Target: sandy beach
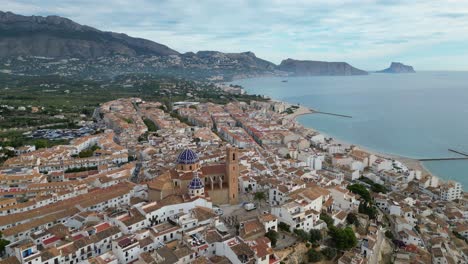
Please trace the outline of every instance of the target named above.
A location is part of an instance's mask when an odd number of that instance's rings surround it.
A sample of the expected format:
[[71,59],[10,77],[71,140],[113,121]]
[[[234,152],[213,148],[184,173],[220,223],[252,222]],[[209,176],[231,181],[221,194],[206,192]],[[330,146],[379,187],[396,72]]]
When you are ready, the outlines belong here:
[[[298,117],[302,115],[314,113],[313,112],[312,110],[308,108],[303,106],[299,106],[294,112],[295,113],[290,114],[285,116],[285,119],[294,120]],[[297,119],[296,122],[298,122]]]
[[412,158],[391,154],[378,152],[359,145],[354,144],[341,140],[310,127],[306,127],[297,121],[297,117],[307,114],[314,114],[314,111],[307,107],[301,106],[293,112],[293,113],[285,116],[286,119],[294,120],[299,125],[309,130],[314,132],[318,132],[322,134],[328,138],[333,138],[333,142],[339,144],[346,146],[350,146],[352,145],[358,148],[380,157],[388,159],[396,160],[402,163],[408,168],[413,170],[417,170],[421,171],[423,176],[426,175],[436,176],[426,169],[420,161]]

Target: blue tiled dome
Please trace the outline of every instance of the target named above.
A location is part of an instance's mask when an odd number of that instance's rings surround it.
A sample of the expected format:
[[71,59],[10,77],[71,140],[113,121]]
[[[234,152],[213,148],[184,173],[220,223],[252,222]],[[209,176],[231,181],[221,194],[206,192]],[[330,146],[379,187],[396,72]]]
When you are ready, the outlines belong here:
[[196,153],[190,149],[185,149],[178,155],[177,162],[179,164],[192,164],[198,162],[198,157]]
[[190,182],[188,186],[189,189],[200,189],[204,187],[204,185],[202,181],[198,176],[199,175],[195,175],[193,179]]

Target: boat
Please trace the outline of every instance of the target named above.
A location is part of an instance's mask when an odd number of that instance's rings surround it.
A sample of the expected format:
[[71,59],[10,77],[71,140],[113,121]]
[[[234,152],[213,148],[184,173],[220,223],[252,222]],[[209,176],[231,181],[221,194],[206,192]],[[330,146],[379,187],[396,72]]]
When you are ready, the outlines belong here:
[[282,80],[282,82],[288,82],[288,80]]

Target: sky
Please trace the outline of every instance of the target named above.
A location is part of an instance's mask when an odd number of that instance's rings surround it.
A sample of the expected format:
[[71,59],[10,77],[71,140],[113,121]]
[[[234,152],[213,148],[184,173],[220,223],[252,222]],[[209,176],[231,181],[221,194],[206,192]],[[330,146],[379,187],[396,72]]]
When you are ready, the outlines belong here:
[[112,0],[1,0],[1,10],[24,15],[57,15],[69,18],[79,23],[91,26],[101,30],[125,33],[131,36],[149,39],[168,46],[180,52],[207,50],[216,50],[224,52],[234,52],[253,51],[257,56],[278,64],[284,59],[289,58],[305,60],[346,61],[356,67],[366,70],[378,70],[386,68],[393,60],[414,66],[416,70],[468,70],[468,0],[280,0]]

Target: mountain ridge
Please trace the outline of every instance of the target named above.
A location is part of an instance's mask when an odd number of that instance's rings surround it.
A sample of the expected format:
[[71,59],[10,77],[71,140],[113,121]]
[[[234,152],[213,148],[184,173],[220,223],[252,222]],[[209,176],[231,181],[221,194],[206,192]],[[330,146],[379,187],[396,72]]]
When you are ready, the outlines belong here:
[[67,18],[56,16],[25,16],[19,15],[9,12],[4,12],[0,11],[0,56],[38,56],[67,58],[71,57],[90,58],[96,58],[101,56],[122,55],[133,56],[147,54],[163,56],[166,55],[178,55],[179,53],[164,45],[152,41],[139,38],[132,38],[125,34],[119,33],[101,31],[92,27],[81,25]]
[[[138,60],[143,66],[136,62],[127,69],[120,69],[116,73],[109,70],[109,74],[116,74],[120,71],[125,72],[137,71],[143,69],[148,71],[175,72],[182,75],[199,75],[205,78],[226,79],[251,77],[269,75],[309,76],[316,75],[346,75],[367,74],[367,72],[357,69],[345,62],[289,61],[285,60],[278,65],[258,57],[251,51],[236,53],[225,53],[217,51],[204,51],[180,53],[163,44],[140,38],[136,38],[120,33],[102,31],[95,28],[77,23],[70,19],[58,16],[26,16],[0,11],[0,58],[25,57],[44,57],[68,59],[75,58],[100,62],[102,57],[115,58],[122,56]],[[151,57],[159,57],[156,65]],[[288,67],[295,63],[299,65],[296,67]],[[290,62],[285,66],[284,61]],[[152,65],[145,65],[151,61]],[[115,59],[119,62],[123,59]]]

